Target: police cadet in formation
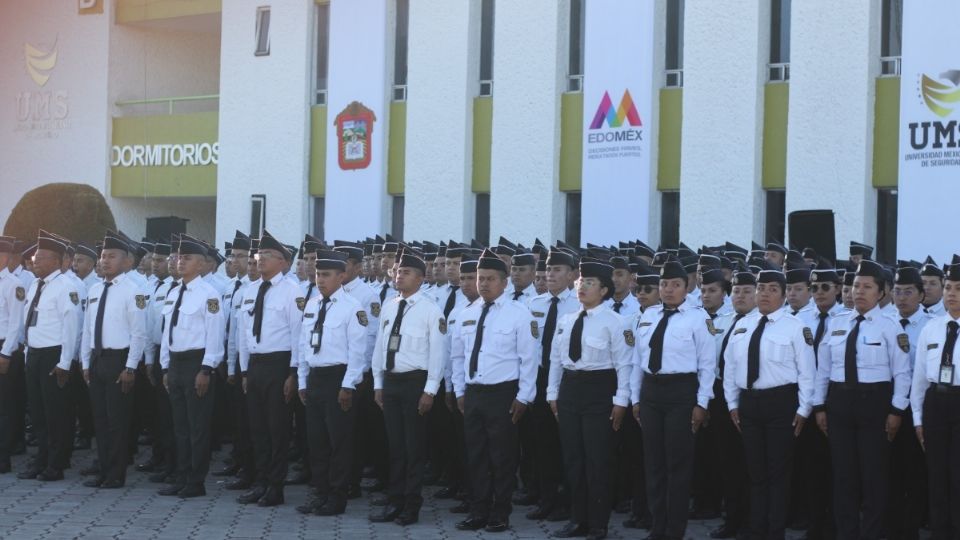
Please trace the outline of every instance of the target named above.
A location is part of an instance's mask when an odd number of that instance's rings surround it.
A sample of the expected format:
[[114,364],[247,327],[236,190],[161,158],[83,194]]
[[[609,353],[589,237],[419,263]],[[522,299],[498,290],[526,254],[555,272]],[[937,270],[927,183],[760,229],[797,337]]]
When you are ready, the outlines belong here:
[[945,272],[936,264],[932,258],[928,256],[921,268],[921,278],[923,283],[924,297],[922,304],[926,312],[932,316],[938,316],[945,313],[945,307],[943,298],[945,285],[944,282]]
[[485,529],[488,533],[508,530],[517,465],[518,423],[536,396],[538,324],[528,309],[507,295],[508,271],[504,261],[487,249],[480,255],[477,267],[477,287],[481,298],[463,311],[453,330],[450,356],[455,391],[460,409],[463,414],[470,490],[470,511],[468,518],[456,524],[459,530],[474,530]]
[[784,304],[787,284],[785,274],[776,270],[766,270],[759,273],[756,280],[756,309],[735,324],[724,352],[723,387],[731,419],[742,435],[750,484],[749,537],[760,539],[784,539],[794,444],[812,410],[815,373],[812,332],[797,318],[789,314]]
[[313,513],[323,516],[338,515],[345,511],[353,461],[356,412],[354,397],[356,386],[362,381],[367,338],[368,316],[360,303],[342,288],[346,267],[347,254],[335,251],[322,250],[315,252],[315,280],[317,295],[308,302],[304,311],[300,334],[298,380],[299,398],[306,408],[312,478],[311,482],[316,498],[296,509],[302,513]]
[[146,346],[147,299],[140,289],[122,270],[123,262],[132,247],[121,238],[109,232],[104,239],[100,262],[103,281],[91,287],[83,323],[80,355],[84,377],[89,389],[96,431],[99,474],[85,482],[84,486],[108,489],[122,487],[125,483],[127,467],[130,461],[128,441],[132,422],[135,374]]
[[242,504],[257,504],[264,507],[275,506],[284,503],[284,481],[287,475],[287,455],[290,438],[291,423],[288,407],[291,400],[297,393],[298,354],[303,304],[302,292],[296,279],[287,277],[283,271],[288,271],[294,253],[265,230],[261,236],[257,256],[257,265],[262,277],[245,289],[238,324],[238,344],[239,360],[248,409],[250,428],[256,454],[257,476],[254,487],[237,499]]
[[636,333],[637,343],[631,380],[631,394],[635,415],[644,432],[644,454],[649,505],[652,516],[651,539],[683,539],[686,528],[694,455],[694,436],[706,419],[708,403],[713,396],[716,360],[716,344],[711,332],[712,322],[704,310],[686,301],[688,275],[682,263],[669,259],[661,268],[659,285],[661,305],[648,308],[639,320]]
[[606,537],[613,495],[614,432],[620,429],[629,404],[634,335],[623,319],[604,303],[614,295],[613,266],[597,260],[582,259],[579,266],[580,276],[576,283],[577,297],[581,305],[578,312],[564,315],[558,322],[551,350],[547,399],[559,423],[566,481],[570,491],[571,510],[569,523],[552,536],[561,538],[584,536],[598,540]]
[[14,254],[15,239],[8,237],[0,237],[0,474],[11,472],[11,457],[17,444],[16,425],[23,420],[21,382],[24,370],[23,352],[20,343],[26,293],[26,289],[18,278],[9,271],[9,263]]
[[879,305],[885,285],[884,270],[878,263],[864,259],[858,265],[854,282],[854,309],[833,322],[830,335],[820,343],[814,403],[818,426],[827,435],[831,450],[834,483],[833,496],[838,538],[880,539],[884,530],[884,513],[888,502],[890,445],[901,425],[902,416],[907,408],[910,387],[909,338],[895,319],[882,315]]
[[70,405],[69,373],[78,344],[81,308],[79,295],[71,281],[62,275],[61,268],[66,251],[66,244],[44,231],[40,231],[34,258],[33,271],[36,277],[27,292],[24,316],[24,342],[27,348],[26,365],[27,392],[32,425],[37,444],[37,453],[26,471],[20,473],[17,478],[50,481],[63,479],[63,471],[70,466],[74,427],[74,418]]
[[426,456],[427,418],[443,376],[446,322],[440,309],[421,289],[426,269],[424,260],[410,250],[401,253],[393,279],[398,295],[390,299],[381,309],[381,321],[373,354],[372,367],[376,402],[382,408],[387,432],[390,461],[390,476],[387,505],[369,517],[372,522],[394,522],[403,526],[417,523],[422,502],[422,481]]
[[166,496],[176,496],[186,499],[205,495],[204,483],[209,467],[211,440],[211,425],[214,402],[213,372],[223,359],[223,314],[220,307],[221,294],[201,276],[209,249],[200,241],[187,235],[181,235],[177,242],[177,273],[180,277],[179,284],[171,289],[166,296],[161,310],[163,334],[161,339],[160,360],[163,377],[162,383],[168,392],[172,415],[176,445],[175,454],[177,462],[176,472],[172,483],[157,493]]
[[915,342],[916,361],[913,374],[910,403],[916,435],[925,452],[929,486],[929,526],[934,540],[957,539],[960,529],[960,467],[957,463],[957,457],[960,453],[960,379],[956,373],[955,362],[960,352],[957,341],[960,332],[960,259],[955,255],[945,274],[942,303],[944,312],[926,323]]

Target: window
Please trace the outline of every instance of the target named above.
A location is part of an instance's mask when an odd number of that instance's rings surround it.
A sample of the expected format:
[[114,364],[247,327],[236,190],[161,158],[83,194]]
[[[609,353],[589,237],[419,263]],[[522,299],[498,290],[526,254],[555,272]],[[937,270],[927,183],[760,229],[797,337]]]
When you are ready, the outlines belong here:
[[251,237],[260,238],[265,227],[265,214],[266,196],[263,194],[251,195],[251,210],[250,233]]
[[324,239],[325,202],[324,197],[313,197],[313,226],[312,235],[322,240]]
[[270,21],[270,6],[262,6],[257,8],[256,17],[256,43],[255,56],[264,56],[269,55],[270,51],[269,31]]
[[566,195],[566,211],[565,234],[565,241],[570,244],[576,246],[580,246],[581,234],[581,219],[582,197],[581,192],[568,192]]
[[881,24],[881,75],[888,76],[900,76],[900,59],[902,47],[902,28],[903,0],[883,0],[883,8]]
[[490,195],[487,193],[477,193],[475,196],[475,238],[481,243],[488,244],[490,235]]
[[768,241],[775,241],[784,244],[786,211],[785,202],[785,190],[765,190],[766,199],[765,212],[765,236]]
[[493,51],[494,29],[494,10],[495,0],[482,0],[481,9],[480,48],[480,68],[479,79],[480,83],[479,96],[492,96],[493,88]]
[[571,0],[570,11],[570,22],[568,80],[567,92],[581,92],[582,90],[584,59],[583,60],[584,48],[584,29],[585,11],[584,0]]
[[785,82],[789,80],[790,34],[790,22],[791,0],[771,0],[771,20],[769,82]]
[[897,189],[879,189],[877,193],[877,215],[876,260],[890,262],[896,260],[897,246],[898,193]]
[[405,206],[404,196],[400,195],[392,197],[392,219],[391,234],[398,238],[403,238],[404,220],[404,204]]
[[684,0],[667,0],[666,29],[665,63],[666,87],[683,87],[683,50],[684,28]]
[[680,195],[679,191],[663,191],[661,194],[661,245],[675,246],[679,245],[680,207]]
[[316,105],[325,105],[326,101],[328,85],[329,45],[329,36],[330,8],[329,3],[325,3],[316,5],[317,18],[316,25],[316,101]]
[[409,18],[409,0],[396,0],[396,14],[394,73],[393,101],[406,101],[407,75],[408,38]]

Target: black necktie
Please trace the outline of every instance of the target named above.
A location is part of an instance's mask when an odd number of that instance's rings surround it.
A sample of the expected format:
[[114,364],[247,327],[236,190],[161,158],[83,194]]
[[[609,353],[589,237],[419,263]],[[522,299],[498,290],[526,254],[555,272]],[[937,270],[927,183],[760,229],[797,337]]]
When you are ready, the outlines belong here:
[[542,343],[542,350],[541,367],[545,369],[549,369],[549,365],[552,342],[557,322],[559,297],[553,296],[551,299],[551,304],[547,314],[543,330]]
[[824,336],[826,328],[826,321],[829,316],[829,312],[822,312],[818,314],[819,321],[814,337],[814,350],[816,354],[818,348],[821,341]]
[[[401,299],[398,308],[397,315],[391,330],[391,336],[399,336],[401,327],[402,320],[407,302],[405,299]],[[393,370],[395,366],[395,360],[396,352],[388,350],[387,355],[386,369],[388,372]]]
[[455,306],[456,300],[456,294],[459,289],[459,286],[451,286],[451,290],[446,301],[444,309],[444,318],[447,319]]
[[389,282],[384,282],[379,296],[381,305],[385,302],[386,297],[389,286]]
[[943,366],[952,365],[953,352],[958,338],[958,330],[960,327],[956,321],[949,321],[947,324],[947,334],[941,358],[941,365]]
[[42,290],[45,284],[44,280],[39,280],[36,292],[31,302],[28,313],[28,318],[26,323],[24,333],[25,331],[24,340],[29,347],[28,337],[30,328],[37,324],[37,307],[42,294]]
[[100,297],[95,321],[94,338],[94,354],[99,355],[103,348],[102,338],[103,336],[103,325],[106,308],[105,309],[109,288],[113,283],[109,281],[104,283],[104,287]]
[[791,314],[794,316],[796,316],[799,311],[800,310],[793,310]]
[[519,300],[520,297],[523,296],[523,292],[522,290],[518,290],[514,292],[513,296],[513,300],[515,301]]
[[493,301],[485,303],[479,320],[477,324],[477,330],[470,360],[470,378],[473,378],[478,368],[478,360],[482,342],[485,319],[489,311],[490,307],[494,305]]
[[845,354],[845,382],[848,384],[854,384],[858,383],[857,359],[857,351],[856,346],[861,322],[865,320],[864,315],[859,315],[856,319],[856,324],[848,335],[846,343]]
[[[176,281],[172,281],[168,290],[167,294],[170,295],[168,294],[180,284]],[[163,333],[165,328],[165,318],[161,316],[161,337]]]
[[620,311],[623,305],[623,302],[618,301],[613,303],[613,309],[616,313],[620,313]]
[[906,330],[907,327],[910,323],[909,319],[905,318],[901,318],[899,322],[901,323],[902,329]]
[[723,377],[725,362],[724,357],[724,353],[729,341],[730,337],[737,322],[746,315],[738,313],[730,327],[727,331],[722,341],[718,363],[718,368],[719,378]]
[[179,317],[179,312],[184,294],[187,288],[185,283],[180,289],[179,294],[173,309],[171,316],[171,325],[168,337],[168,345],[173,345],[173,336],[172,338],[173,328],[177,326]]
[[[226,315],[226,325],[224,339],[225,344],[228,342],[231,325],[231,317],[229,311]],[[234,284],[233,292],[231,296],[230,305],[234,303],[236,294],[242,284],[241,280],[236,280]],[[225,358],[227,353],[227,348],[225,345],[224,352]]]
[[651,373],[656,374],[661,370],[662,366],[663,346],[665,333],[669,318],[679,312],[675,309],[668,309],[664,308],[660,319],[652,335],[649,343],[650,353],[648,367]]
[[768,316],[762,316],[758,324],[751,337],[748,347],[747,384],[747,389],[752,389],[754,382],[759,378],[760,368],[760,350],[761,338],[768,320]]
[[154,296],[156,296],[156,294],[161,286],[163,285],[163,280],[159,280],[158,278],[157,284],[154,291]]
[[584,320],[587,314],[587,310],[582,310],[578,316],[572,328],[570,336],[569,358],[575,363],[581,359],[582,355],[582,339]]
[[331,300],[328,298],[323,298],[314,328],[314,331],[317,335],[317,341],[313,349],[314,354],[317,354],[320,350],[323,333],[323,326],[327,312],[327,307]]
[[253,310],[254,319],[252,332],[258,344],[261,340],[261,336],[264,312],[265,297],[269,288],[272,286],[272,282],[268,280],[262,282],[258,291]]
[[311,281],[309,285],[308,286],[305,297],[305,301],[309,301],[311,298],[312,293],[315,287],[315,282]]

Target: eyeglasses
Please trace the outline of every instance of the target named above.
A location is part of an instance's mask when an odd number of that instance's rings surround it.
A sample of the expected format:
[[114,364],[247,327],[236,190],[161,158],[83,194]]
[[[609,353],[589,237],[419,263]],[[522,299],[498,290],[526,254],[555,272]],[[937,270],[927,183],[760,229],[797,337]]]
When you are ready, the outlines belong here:
[[815,293],[819,291],[825,292],[829,292],[834,285],[830,283],[821,283],[819,284],[813,284],[809,286],[810,292]]
[[640,285],[642,286],[638,286],[638,291],[641,291],[646,294],[650,294],[657,290],[658,290],[658,286],[652,285]]

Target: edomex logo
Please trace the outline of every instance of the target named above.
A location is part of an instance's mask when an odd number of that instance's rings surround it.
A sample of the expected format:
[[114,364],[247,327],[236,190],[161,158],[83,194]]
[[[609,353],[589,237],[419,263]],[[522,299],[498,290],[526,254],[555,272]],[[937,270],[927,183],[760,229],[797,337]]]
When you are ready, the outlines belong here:
[[590,133],[588,139],[590,143],[622,141],[632,141],[641,139],[642,131],[638,129],[620,130],[624,125],[625,120],[630,127],[642,127],[642,120],[637,110],[629,90],[625,90],[618,107],[614,108],[609,92],[605,91],[589,128],[591,130],[601,130],[605,125],[611,129],[619,129],[615,131],[609,131],[598,133]]
[[[926,74],[920,74],[919,81],[919,96],[930,111],[941,118],[947,118],[953,113],[960,99],[960,70],[953,69],[943,72],[936,78]],[[910,131],[911,145],[914,150],[950,148],[957,148],[960,137],[957,120],[951,120],[947,122],[935,121],[912,122],[908,124]]]

